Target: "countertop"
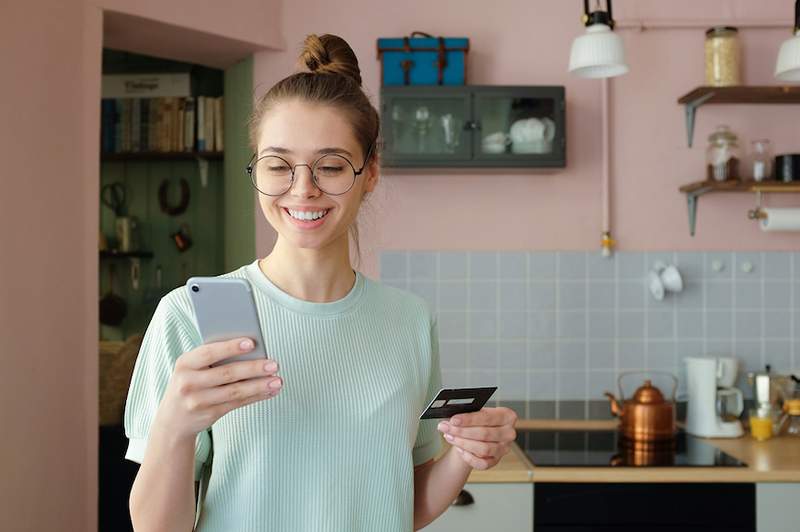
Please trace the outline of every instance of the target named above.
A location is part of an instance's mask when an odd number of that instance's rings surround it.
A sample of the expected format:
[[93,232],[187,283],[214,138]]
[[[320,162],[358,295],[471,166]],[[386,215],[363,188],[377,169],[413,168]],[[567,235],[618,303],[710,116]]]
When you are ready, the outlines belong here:
[[[759,443],[747,435],[734,439],[712,438],[704,440],[725,452],[746,463],[747,467],[738,468],[716,467],[703,468],[691,467],[654,467],[648,468],[626,467],[540,467],[533,464],[515,443],[510,451],[495,467],[485,471],[472,470],[467,482],[480,483],[537,482],[796,482],[800,483],[800,438],[781,436]],[[617,420],[584,421],[576,420],[528,420],[518,420],[516,427],[518,431],[527,429],[604,430],[616,428]],[[449,444],[443,440],[441,455],[449,448]]]

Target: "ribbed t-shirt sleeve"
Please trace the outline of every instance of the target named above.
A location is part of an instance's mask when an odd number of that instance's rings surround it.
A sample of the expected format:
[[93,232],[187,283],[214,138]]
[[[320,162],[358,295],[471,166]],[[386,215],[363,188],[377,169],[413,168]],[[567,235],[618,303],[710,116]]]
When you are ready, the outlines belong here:
[[[425,419],[419,421],[419,427],[413,451],[413,462],[415,466],[426,462],[436,456],[442,446],[437,427],[439,420],[435,419]],[[430,367],[428,383],[423,403],[423,407],[427,406],[433,399],[441,387],[441,372],[439,354],[438,321],[435,314],[431,314],[430,325]]]
[[[143,337],[142,344],[135,363],[124,412],[124,430],[129,442],[125,458],[142,464],[152,423],[171,376],[178,357],[183,353],[193,349],[202,343],[199,334],[179,302],[180,293],[171,292],[160,300]],[[195,456],[194,479],[199,480],[203,464],[208,460],[211,453],[212,442],[209,429],[198,433],[195,443]]]

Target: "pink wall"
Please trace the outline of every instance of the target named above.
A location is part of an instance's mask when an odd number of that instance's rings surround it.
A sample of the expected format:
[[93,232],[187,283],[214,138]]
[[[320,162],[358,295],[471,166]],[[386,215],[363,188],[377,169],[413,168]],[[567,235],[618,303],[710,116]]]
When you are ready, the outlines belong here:
[[[101,50],[103,43],[103,9],[96,2],[80,0],[14,0],[4,2],[0,19],[0,49],[3,71],[0,87],[0,158],[2,165],[0,200],[0,422],[4,435],[0,440],[0,531],[97,531],[98,264],[97,253]],[[279,11],[280,1],[239,0],[223,4],[188,0],[165,2],[110,0],[104,4],[131,16],[163,25],[170,24],[183,34],[225,46],[258,48],[281,44],[280,27],[273,15]],[[143,32],[138,38],[145,41],[153,36]],[[169,41],[160,41],[166,53]]]
[[[470,84],[564,84],[568,100],[568,168],[556,172],[496,171],[425,171],[412,173],[386,169],[369,209],[361,212],[363,272],[377,276],[380,249],[598,249],[601,227],[601,82],[574,78],[566,72],[571,40],[583,30],[579,22],[581,2],[557,0],[508,0],[490,7],[478,0],[411,1],[391,4],[357,0],[337,4],[338,10],[328,10],[326,1],[311,0],[285,5],[284,21],[287,47],[285,52],[257,54],[255,77],[256,96],[291,71],[304,34],[334,32],[348,40],[358,54],[366,87],[377,106],[379,90],[379,65],[374,51],[377,37],[403,35],[418,29],[436,34],[471,37],[468,75]],[[690,29],[622,30],[632,72],[611,82],[612,160],[612,232],[621,250],[690,249],[788,249],[800,246],[800,235],[763,234],[745,215],[755,200],[749,195],[714,195],[701,198],[696,238],[689,237],[685,200],[678,190],[679,185],[702,178],[706,137],[719,122],[731,125],[747,146],[753,137],[770,137],[777,151],[800,150],[800,106],[708,106],[699,111],[694,148],[687,148],[682,107],[676,103],[677,98],[703,82],[703,28]],[[614,3],[617,19],[690,20],[735,24],[756,21],[787,21],[784,29],[742,29],[746,84],[777,84],[771,75],[780,42],[789,36],[793,4],[785,0],[696,2],[690,1],[619,0]],[[270,250],[274,236],[262,217],[257,220],[257,248],[262,255]],[[769,204],[800,203],[797,196],[768,200]]]

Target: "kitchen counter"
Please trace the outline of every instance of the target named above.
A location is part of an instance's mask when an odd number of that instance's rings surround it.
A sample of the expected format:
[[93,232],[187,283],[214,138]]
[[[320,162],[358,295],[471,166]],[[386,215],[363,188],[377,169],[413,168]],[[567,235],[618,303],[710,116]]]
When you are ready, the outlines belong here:
[[[473,470],[467,481],[473,483],[546,482],[752,482],[800,482],[800,438],[781,436],[759,443],[747,435],[735,439],[711,438],[706,441],[747,464],[747,467],[736,468],[720,467],[699,468],[695,467],[652,467],[648,468],[626,467],[539,467],[532,463],[521,449],[515,444],[507,455],[493,468],[485,471]],[[527,429],[600,430],[614,429],[618,425],[616,420],[583,421],[579,420],[518,420],[516,427],[518,431]],[[442,454],[449,448],[449,444],[443,440]]]

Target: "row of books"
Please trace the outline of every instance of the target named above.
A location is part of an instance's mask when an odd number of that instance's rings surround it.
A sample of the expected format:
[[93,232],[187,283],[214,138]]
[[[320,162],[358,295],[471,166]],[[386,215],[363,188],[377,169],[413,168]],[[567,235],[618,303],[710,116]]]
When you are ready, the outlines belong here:
[[101,148],[104,153],[150,152],[215,151],[223,151],[223,97],[198,96],[188,97],[127,98],[102,99],[101,110]]

